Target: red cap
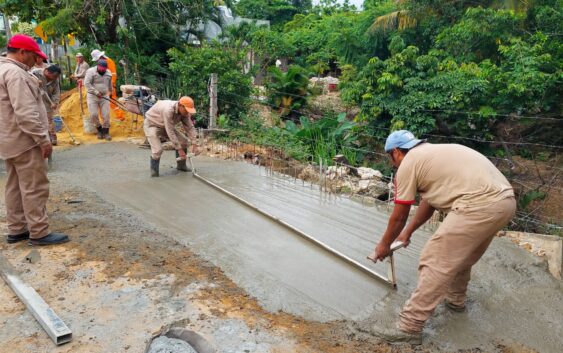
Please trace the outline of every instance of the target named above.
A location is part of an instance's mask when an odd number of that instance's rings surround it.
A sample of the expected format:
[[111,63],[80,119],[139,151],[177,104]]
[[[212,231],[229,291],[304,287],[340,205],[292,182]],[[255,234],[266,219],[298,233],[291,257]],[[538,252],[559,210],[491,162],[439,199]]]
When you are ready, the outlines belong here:
[[7,47],[27,50],[33,52],[38,55],[45,60],[49,60],[48,59],[47,55],[42,52],[39,46],[34,39],[26,35],[20,34],[16,34],[8,41]]

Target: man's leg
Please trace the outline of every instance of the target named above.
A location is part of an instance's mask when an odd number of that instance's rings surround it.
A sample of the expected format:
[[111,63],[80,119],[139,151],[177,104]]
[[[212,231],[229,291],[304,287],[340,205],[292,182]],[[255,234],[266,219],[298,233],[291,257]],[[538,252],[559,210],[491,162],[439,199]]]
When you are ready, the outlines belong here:
[[465,291],[469,277],[467,271],[482,255],[490,242],[491,236],[507,224],[514,214],[515,208],[514,197],[478,209],[452,210],[437,231],[427,243],[421,255],[419,267],[419,278],[417,287],[403,309],[400,315],[400,329],[409,332],[421,332],[426,321],[431,315],[435,308],[444,298],[448,292],[449,286],[460,272],[460,282],[465,284]]
[[[189,142],[188,139],[180,135],[178,135],[178,139],[184,152],[187,154],[188,150],[188,146]],[[188,172],[192,170],[191,169],[187,167],[187,162],[186,160],[182,160],[178,161],[177,159],[177,170]],[[176,158],[179,158],[179,154],[177,150],[176,153]]]
[[55,147],[57,144],[57,138],[54,121],[53,120],[53,113],[52,111],[48,111],[47,113],[48,121],[48,130],[51,142]]
[[102,140],[103,136],[102,131],[102,127],[99,121],[99,101],[98,97],[95,96],[91,94],[87,93],[87,105],[90,117],[91,125],[97,129],[97,138]]
[[49,181],[47,177],[47,165],[45,160],[43,159],[41,150],[38,146],[14,158],[14,165],[18,175],[19,186],[23,208],[31,239],[36,239],[44,237],[49,234],[48,215],[47,217],[46,205],[49,195]]
[[103,130],[103,138],[107,140],[107,141],[111,141],[111,137],[109,133],[110,125],[110,102],[106,99],[100,99],[100,111],[102,116],[103,122],[102,128]]
[[471,268],[483,255],[489,246],[497,232],[505,226],[514,215],[516,204],[514,198],[508,198],[495,203],[495,205],[498,216],[494,221],[497,229],[475,249],[475,250],[467,259],[464,267],[458,272],[449,285],[446,297],[447,305],[452,309],[458,311],[463,311],[465,307],[466,295],[468,284],[471,277]]
[[150,127],[147,120],[144,125],[144,131],[151,148],[151,156],[150,163],[151,173],[151,177],[159,177],[159,164],[160,160],[163,150],[161,140],[160,142],[159,129],[156,127]]
[[5,161],[7,177],[5,188],[6,220],[9,234],[7,239],[9,243],[27,239],[29,236],[27,224],[23,207],[22,198],[19,187],[19,183],[17,171],[14,165],[14,159],[9,159]]

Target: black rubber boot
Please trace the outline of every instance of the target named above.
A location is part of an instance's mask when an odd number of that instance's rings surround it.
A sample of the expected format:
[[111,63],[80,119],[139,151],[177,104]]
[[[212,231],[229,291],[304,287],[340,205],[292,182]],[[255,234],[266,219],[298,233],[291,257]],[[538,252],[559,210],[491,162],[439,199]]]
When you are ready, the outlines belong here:
[[112,139],[109,133],[109,128],[103,128],[103,135],[105,140],[107,141],[111,141]]
[[30,235],[29,231],[27,231],[25,232],[20,234],[14,235],[8,235],[7,238],[7,243],[11,244],[14,243],[25,240],[28,240]]
[[159,177],[159,167],[160,159],[154,160],[151,156],[150,161],[151,177]]
[[49,233],[48,235],[42,238],[38,239],[34,239],[30,238],[28,243],[30,244],[28,245],[37,245],[41,246],[48,245],[53,245],[65,243],[71,240],[69,238],[67,235],[60,233]]
[[[191,169],[187,167],[187,160],[177,160],[177,170],[186,172],[190,172],[191,170]],[[176,158],[179,158],[179,154],[177,150],[176,153]],[[183,150],[187,155],[187,148],[184,148]]]
[[100,126],[98,126],[97,129],[97,139],[102,140],[104,137],[103,128]]

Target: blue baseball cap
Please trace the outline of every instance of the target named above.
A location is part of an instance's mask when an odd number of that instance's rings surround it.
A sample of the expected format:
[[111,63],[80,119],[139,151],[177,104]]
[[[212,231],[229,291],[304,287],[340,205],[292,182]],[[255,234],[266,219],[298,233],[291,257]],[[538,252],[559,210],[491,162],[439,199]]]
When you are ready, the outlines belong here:
[[425,140],[417,139],[414,134],[407,130],[398,130],[390,134],[386,140],[385,147],[385,152],[390,153],[394,148],[410,149],[416,146],[421,143],[427,141]]

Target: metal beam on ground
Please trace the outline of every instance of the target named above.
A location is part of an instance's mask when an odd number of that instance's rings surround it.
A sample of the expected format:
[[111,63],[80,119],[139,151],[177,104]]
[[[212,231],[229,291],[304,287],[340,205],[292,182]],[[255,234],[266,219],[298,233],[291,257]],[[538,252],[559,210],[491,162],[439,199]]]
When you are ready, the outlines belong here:
[[68,327],[33,288],[22,281],[16,273],[15,269],[11,265],[1,254],[0,257],[0,275],[6,283],[24,304],[47,333],[56,345],[59,345],[70,342],[72,338],[72,332]]

